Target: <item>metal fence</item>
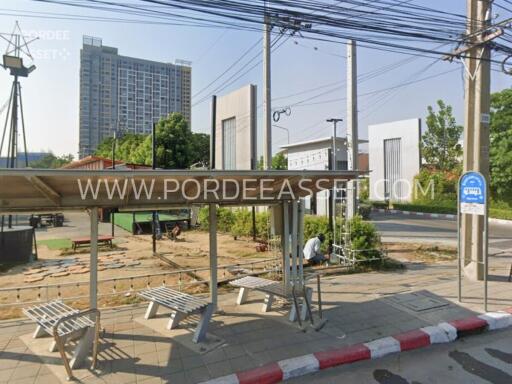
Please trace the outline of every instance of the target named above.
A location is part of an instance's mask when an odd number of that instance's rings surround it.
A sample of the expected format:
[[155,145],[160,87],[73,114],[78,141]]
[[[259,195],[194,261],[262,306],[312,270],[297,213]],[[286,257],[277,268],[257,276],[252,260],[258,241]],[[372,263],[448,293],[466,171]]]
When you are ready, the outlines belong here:
[[[172,271],[103,279],[98,281],[98,297],[119,296],[134,293],[152,286],[165,285],[180,291],[192,286],[209,285],[209,266],[199,268],[183,269]],[[37,304],[55,299],[70,300],[76,300],[88,298],[89,281],[80,281],[65,283],[0,288],[0,308]],[[280,274],[280,261],[274,257],[250,262],[223,265],[218,267],[219,283],[225,282],[239,277],[256,274],[271,273]],[[200,274],[206,274],[205,278],[201,278]]]

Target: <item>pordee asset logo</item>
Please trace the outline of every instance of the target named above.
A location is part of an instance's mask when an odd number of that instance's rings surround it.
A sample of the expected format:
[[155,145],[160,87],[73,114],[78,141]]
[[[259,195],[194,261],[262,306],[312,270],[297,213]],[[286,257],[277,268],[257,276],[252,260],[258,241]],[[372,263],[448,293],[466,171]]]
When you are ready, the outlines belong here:
[[280,179],[269,178],[223,179],[207,179],[199,180],[195,178],[181,179],[146,179],[122,178],[106,179],[77,179],[77,183],[80,194],[82,200],[96,200],[100,199],[117,200],[123,200],[128,198],[136,200],[182,200],[190,202],[196,201],[227,200],[252,200],[257,201],[289,199],[294,200],[300,197],[313,195],[314,191],[322,191],[332,188],[333,182],[338,185],[345,180],[315,179],[303,178],[293,185],[288,178]]

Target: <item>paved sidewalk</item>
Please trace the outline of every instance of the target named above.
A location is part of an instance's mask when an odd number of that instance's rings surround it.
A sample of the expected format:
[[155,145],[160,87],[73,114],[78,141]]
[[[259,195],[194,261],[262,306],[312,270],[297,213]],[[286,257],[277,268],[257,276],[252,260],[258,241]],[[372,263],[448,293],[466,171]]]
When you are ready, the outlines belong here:
[[[102,324],[105,328],[97,372],[82,369],[74,371],[81,382],[88,383],[196,383],[272,362],[319,351],[363,342],[469,316],[483,311],[481,298],[483,291],[482,283],[464,283],[466,301],[459,305],[456,301],[456,269],[453,262],[432,265],[410,263],[405,271],[377,272],[329,277],[322,280],[324,316],[329,321],[321,331],[304,333],[286,319],[287,306],[277,304],[275,312],[261,313],[263,295],[256,293],[250,295],[248,305],[235,306],[236,291],[221,296],[219,305],[223,312],[215,315],[209,329],[214,347],[207,346],[202,350],[191,343],[192,334],[183,330],[171,331],[150,324],[141,319],[145,306],[133,306],[103,311]],[[63,367],[57,354],[46,352],[44,356],[35,356],[27,344],[34,342],[26,337],[35,327],[25,320],[0,322],[0,383],[47,383],[66,382]],[[494,275],[489,284],[489,310],[499,310],[512,306],[511,283],[506,282],[508,259],[504,257],[491,264],[490,272]]]

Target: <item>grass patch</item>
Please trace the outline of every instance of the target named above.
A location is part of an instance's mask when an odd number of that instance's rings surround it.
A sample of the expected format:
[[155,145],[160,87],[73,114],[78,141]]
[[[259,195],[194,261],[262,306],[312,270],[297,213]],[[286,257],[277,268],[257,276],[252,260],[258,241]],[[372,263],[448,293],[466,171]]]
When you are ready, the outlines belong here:
[[40,245],[44,245],[48,247],[49,249],[54,250],[62,250],[69,249],[72,247],[72,243],[70,239],[50,239],[46,240],[38,240],[37,242],[38,246]]

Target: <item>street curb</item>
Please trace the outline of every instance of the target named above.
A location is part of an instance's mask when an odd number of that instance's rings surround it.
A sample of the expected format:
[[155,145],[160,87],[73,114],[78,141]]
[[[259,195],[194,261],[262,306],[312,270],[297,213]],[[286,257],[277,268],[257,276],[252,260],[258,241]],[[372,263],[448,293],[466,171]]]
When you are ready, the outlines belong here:
[[459,338],[494,330],[512,327],[512,308],[508,308],[503,311],[486,313],[448,322],[442,322],[435,326],[430,326],[375,340],[361,344],[357,344],[287,359],[267,364],[257,368],[236,373],[203,382],[200,384],[273,384],[292,378],[302,376],[328,368],[360,361],[380,358],[387,355],[427,347],[433,344],[452,342]]
[[[372,212],[384,213],[391,214],[397,214],[409,216],[419,216],[425,218],[440,219],[453,220],[457,220],[457,215],[453,214],[426,213],[422,212],[405,211],[393,209],[372,208]],[[512,225],[512,220],[499,219],[493,218],[489,218],[489,223],[507,225]]]
[[418,216],[426,218],[432,218],[443,219],[454,220],[456,219],[456,215],[452,214],[448,214],[426,213],[422,212],[404,211],[392,209],[380,209],[375,208],[371,210],[374,212],[392,214],[398,214],[414,216]]

